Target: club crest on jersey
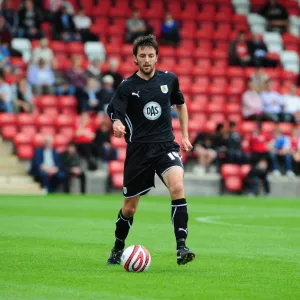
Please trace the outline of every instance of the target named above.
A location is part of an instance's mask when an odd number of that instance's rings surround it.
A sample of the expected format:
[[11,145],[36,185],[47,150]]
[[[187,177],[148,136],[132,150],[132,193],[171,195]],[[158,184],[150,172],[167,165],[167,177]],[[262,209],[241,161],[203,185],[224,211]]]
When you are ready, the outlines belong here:
[[152,102],[147,103],[144,107],[143,111],[144,115],[147,119],[152,121],[157,119],[161,116],[162,110],[160,105],[156,102],[150,101]]
[[162,92],[165,94],[168,93],[168,86],[166,85],[161,85],[160,87]]

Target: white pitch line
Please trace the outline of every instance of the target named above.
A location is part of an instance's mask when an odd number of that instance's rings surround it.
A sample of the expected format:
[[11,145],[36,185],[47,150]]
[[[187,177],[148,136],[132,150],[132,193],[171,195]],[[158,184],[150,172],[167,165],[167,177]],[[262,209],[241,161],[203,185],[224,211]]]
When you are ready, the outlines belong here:
[[[203,223],[210,224],[227,226],[234,227],[252,228],[261,229],[268,229],[287,230],[293,230],[300,231],[300,228],[292,228],[277,226],[271,226],[255,225],[251,225],[236,223],[231,223],[220,221],[219,220],[223,217],[219,216],[207,216],[205,217],[197,217],[196,220]],[[228,218],[240,218],[245,216],[235,216],[232,217],[228,216]],[[256,217],[246,216],[244,217],[250,219],[254,219],[258,217]],[[274,218],[279,217],[283,217],[281,216],[272,216],[273,219]],[[270,218],[272,218],[271,217],[267,217]]]

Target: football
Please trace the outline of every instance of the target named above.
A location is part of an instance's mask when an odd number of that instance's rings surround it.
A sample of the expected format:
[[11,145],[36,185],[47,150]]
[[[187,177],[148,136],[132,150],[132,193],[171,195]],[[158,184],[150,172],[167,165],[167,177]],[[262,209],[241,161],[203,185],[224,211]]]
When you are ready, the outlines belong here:
[[151,257],[149,251],[144,247],[140,245],[132,245],[124,250],[124,251],[121,258],[121,262],[124,267],[125,270],[129,272],[142,272],[146,271],[149,267],[151,263]]

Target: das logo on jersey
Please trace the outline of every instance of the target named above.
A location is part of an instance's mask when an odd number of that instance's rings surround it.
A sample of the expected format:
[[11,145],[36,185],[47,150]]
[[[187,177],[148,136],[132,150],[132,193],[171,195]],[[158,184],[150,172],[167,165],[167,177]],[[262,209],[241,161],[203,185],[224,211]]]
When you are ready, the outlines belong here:
[[161,115],[162,110],[160,105],[156,102],[150,101],[152,102],[147,103],[144,107],[143,112],[145,117],[149,120],[154,120],[158,119]]
[[160,87],[162,92],[165,94],[168,93],[168,86],[166,85],[161,85]]

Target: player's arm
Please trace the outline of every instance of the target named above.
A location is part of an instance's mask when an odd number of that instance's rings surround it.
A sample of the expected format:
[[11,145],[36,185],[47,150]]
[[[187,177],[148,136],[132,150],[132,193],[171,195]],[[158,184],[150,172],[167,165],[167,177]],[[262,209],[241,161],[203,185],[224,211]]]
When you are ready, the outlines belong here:
[[110,117],[110,118],[113,123],[113,127],[114,135],[119,138],[123,137],[126,133],[124,124],[125,122],[125,115],[127,108],[128,98],[126,95],[126,91],[123,84],[120,84],[120,85],[117,90],[110,102],[107,109],[107,112]]
[[171,103],[172,105],[176,105],[179,118],[179,119],[181,130],[182,135],[181,148],[184,151],[189,151],[193,148],[189,140],[188,129],[188,113],[183,94],[182,93],[179,86],[179,82],[177,77],[175,77],[175,80],[171,97]]

